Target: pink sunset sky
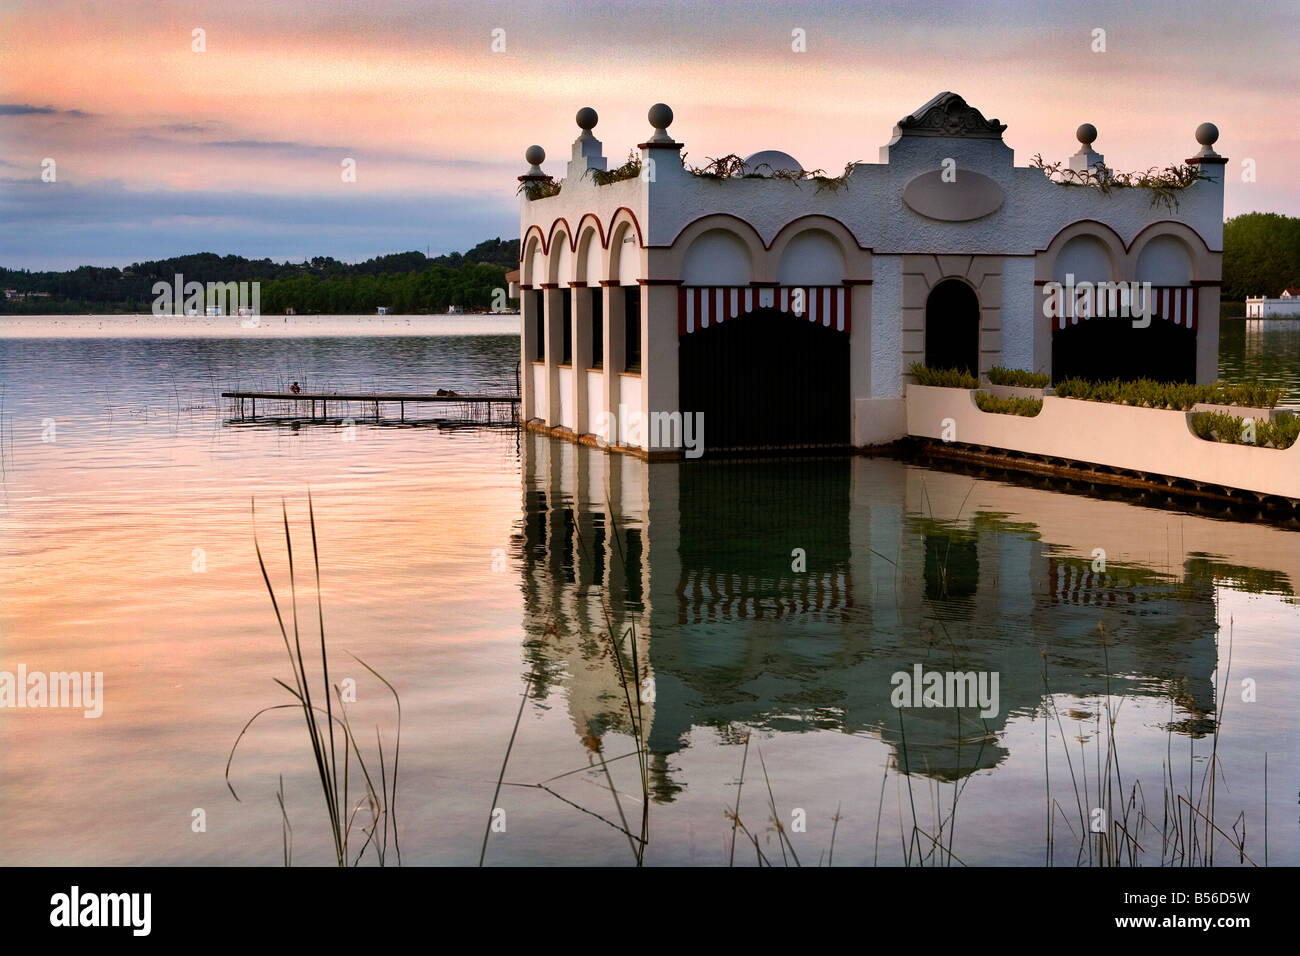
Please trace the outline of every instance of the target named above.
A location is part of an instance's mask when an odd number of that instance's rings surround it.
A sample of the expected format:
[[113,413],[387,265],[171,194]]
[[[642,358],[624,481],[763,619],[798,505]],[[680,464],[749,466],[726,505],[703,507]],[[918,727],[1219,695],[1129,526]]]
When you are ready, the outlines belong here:
[[[1229,157],[1225,215],[1258,210],[1300,215],[1300,127],[1297,123],[1296,6],[1291,2],[957,2],[748,3],[732,2],[539,3],[529,2],[143,2],[83,3],[2,1],[0,21],[0,266],[45,269],[115,265],[200,251],[295,260],[326,254],[350,261],[410,249],[448,252],[518,232],[516,181],[529,143],[547,149],[546,171],[561,175],[580,106],[593,106],[611,167],[651,133],[645,110],[659,100],[676,111],[672,132],[696,163],[724,154],[783,148],[807,167],[839,171],[849,160],[875,161],[896,120],[947,89],[1009,126],[1004,136],[1022,166],[1037,152],[1053,162],[1077,149],[1074,130],[1083,121],[1099,127],[1096,147],[1114,169],[1131,170],[1180,162],[1197,151],[1193,129],[1207,119],[1222,129],[1217,151]],[[341,181],[343,159],[356,160],[356,182]],[[56,160],[57,182],[40,179],[44,159]],[[794,29],[806,34],[806,53],[791,50]],[[1105,30],[1105,52],[1093,52],[1096,29]],[[1245,159],[1254,160],[1255,182],[1243,181]],[[193,51],[195,29],[203,29],[206,51]],[[504,30],[505,51],[493,51],[494,30]]]

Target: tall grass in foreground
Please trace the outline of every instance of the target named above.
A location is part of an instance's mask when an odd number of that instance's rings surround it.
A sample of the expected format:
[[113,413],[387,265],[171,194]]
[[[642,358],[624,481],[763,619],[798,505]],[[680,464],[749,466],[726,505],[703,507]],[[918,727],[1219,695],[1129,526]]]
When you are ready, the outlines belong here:
[[[293,672],[294,686],[274,678],[296,701],[262,708],[246,722],[232,747],[225,770],[226,783],[236,800],[240,800],[230,779],[231,765],[240,742],[259,716],[274,710],[299,709],[303,715],[324,801],[337,866],[356,866],[370,849],[381,867],[387,863],[390,826],[398,866],[401,862],[395,803],[400,752],[401,712],[400,697],[392,684],[360,658],[350,655],[386,687],[394,698],[398,715],[390,778],[379,727],[375,727],[379,788],[353,732],[339,685],[330,683],[320,584],[320,564],[311,493],[308,498],[318,615],[321,686],[314,696],[304,658],[300,631],[292,544],[286,508],[282,499],[282,513],[288,568],[292,639],[258,542],[253,505],[254,544],[258,562]],[[292,833],[284,803],[283,777],[277,795],[282,815],[285,866],[291,865]],[[361,796],[353,803],[351,791],[351,763],[354,756],[362,778]],[[351,836],[361,811],[366,811],[359,828],[365,839],[353,858]],[[331,690],[338,703],[331,701]]]
[[[1216,697],[1211,748],[1198,785],[1195,772],[1195,734],[1188,735],[1188,767],[1185,789],[1174,777],[1172,706],[1167,733],[1166,758],[1161,767],[1162,787],[1157,821],[1139,779],[1132,779],[1126,788],[1114,730],[1123,698],[1115,703],[1110,688],[1109,664],[1104,628],[1099,625],[1107,672],[1105,701],[1096,714],[1094,772],[1090,784],[1084,738],[1079,736],[1079,771],[1070,756],[1068,739],[1049,684],[1046,651],[1042,654],[1045,709],[1057,724],[1069,770],[1079,826],[1077,833],[1062,803],[1053,798],[1047,766],[1047,722],[1044,727],[1047,827],[1046,866],[1054,863],[1058,815],[1076,841],[1075,866],[1143,866],[1159,839],[1159,866],[1213,866],[1216,842],[1226,842],[1240,863],[1259,865],[1247,852],[1247,822],[1244,810],[1237,815],[1228,834],[1216,821],[1216,791],[1222,771],[1218,746],[1231,668],[1233,624],[1230,619],[1228,656],[1222,682],[1216,665]],[[1265,754],[1264,814],[1267,822],[1267,758]],[[1267,858],[1267,827],[1265,823],[1265,862]]]

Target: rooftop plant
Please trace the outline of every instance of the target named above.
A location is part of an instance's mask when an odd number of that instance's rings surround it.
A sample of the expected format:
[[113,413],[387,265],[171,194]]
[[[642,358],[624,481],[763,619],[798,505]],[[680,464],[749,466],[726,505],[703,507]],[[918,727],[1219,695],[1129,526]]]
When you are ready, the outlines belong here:
[[587,172],[598,186],[604,186],[615,182],[633,179],[641,175],[642,163],[640,158],[634,151],[630,151],[626,163],[612,170],[606,171],[588,168]]
[[524,193],[529,200],[534,200],[551,197],[559,194],[561,190],[561,184],[552,178],[548,178],[544,180],[534,180],[522,182],[515,194]]
[[1140,188],[1151,190],[1151,206],[1162,206],[1172,212],[1179,208],[1178,192],[1189,187],[1199,180],[1210,180],[1197,166],[1185,164],[1173,165],[1164,168],[1152,167],[1144,171],[1123,173],[1102,165],[1086,171],[1073,170],[1061,162],[1047,164],[1040,154],[1036,154],[1029,165],[1043,170],[1049,179],[1058,185],[1091,187],[1108,196],[1115,189]]
[[767,163],[748,168],[743,158],[735,154],[729,154],[716,158],[708,158],[708,162],[702,167],[696,167],[685,163],[685,154],[683,154],[683,165],[687,172],[696,176],[717,181],[732,179],[774,179],[792,182],[797,186],[803,182],[815,183],[817,193],[826,190],[836,192],[846,186],[856,162],[847,163],[842,174],[838,176],[828,176],[823,169],[808,170],[800,169],[774,169]]

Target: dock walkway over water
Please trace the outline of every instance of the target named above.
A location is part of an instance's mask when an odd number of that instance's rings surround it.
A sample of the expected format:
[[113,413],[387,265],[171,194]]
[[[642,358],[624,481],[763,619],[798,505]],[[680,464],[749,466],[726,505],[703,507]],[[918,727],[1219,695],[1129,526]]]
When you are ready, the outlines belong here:
[[[516,420],[520,397],[516,394],[461,394],[445,390],[441,393],[394,393],[348,392],[229,391],[220,393],[222,397],[238,400],[240,419],[257,419],[257,401],[290,402],[297,408],[300,403],[308,403],[310,419],[328,419],[329,404],[345,406],[349,403],[357,402],[367,406],[373,405],[375,422],[380,420],[381,406],[397,403],[399,411],[399,420],[405,421],[405,405],[410,404],[437,403],[458,405],[474,414],[484,412],[488,423],[496,422],[493,411],[499,407],[505,408],[499,421],[508,422]],[[252,404],[246,411],[246,402]]]

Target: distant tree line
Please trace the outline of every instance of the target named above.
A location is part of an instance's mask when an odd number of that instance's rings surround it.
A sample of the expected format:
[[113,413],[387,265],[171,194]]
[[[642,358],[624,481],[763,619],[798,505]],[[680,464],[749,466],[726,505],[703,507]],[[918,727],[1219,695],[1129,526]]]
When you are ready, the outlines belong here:
[[[148,312],[154,299],[153,284],[182,274],[186,281],[211,282],[261,281],[261,310],[269,315],[291,309],[301,313],[366,314],[382,306],[395,313],[445,312],[452,305],[468,310],[491,308],[495,289],[505,287],[505,273],[518,267],[519,241],[496,238],[482,242],[466,252],[430,258],[419,252],[395,253],[348,265],[328,256],[295,263],[203,253],[134,264],[124,269],[85,266],[66,272],[36,272],[0,268],[0,289],[16,291],[20,297],[0,299],[0,313]],[[1277,296],[1283,288],[1300,286],[1300,219],[1275,213],[1251,212],[1225,221],[1222,302],[1243,302],[1248,295]],[[30,298],[29,293],[49,293]]]
[[518,267],[518,240],[486,239],[467,252],[431,257],[416,251],[379,256],[356,264],[344,263],[327,256],[296,263],[202,253],[133,264],[124,269],[85,266],[66,272],[38,272],[0,268],[0,290],[13,290],[18,296],[0,298],[0,313],[142,313],[151,311],[156,281],[171,283],[179,273],[187,283],[260,281],[260,309],[265,314],[279,314],[291,308],[298,313],[368,314],[383,306],[393,313],[440,313],[453,306],[470,311],[494,307],[495,290],[506,288],[505,273]]
[[1300,286],[1300,219],[1273,213],[1252,212],[1234,217],[1226,221],[1224,229],[1223,278],[1221,300],[1227,302],[1243,302],[1249,296],[1277,297],[1284,288]]

